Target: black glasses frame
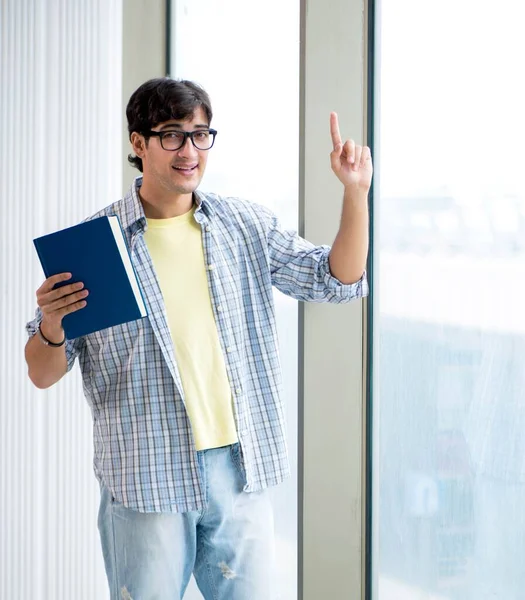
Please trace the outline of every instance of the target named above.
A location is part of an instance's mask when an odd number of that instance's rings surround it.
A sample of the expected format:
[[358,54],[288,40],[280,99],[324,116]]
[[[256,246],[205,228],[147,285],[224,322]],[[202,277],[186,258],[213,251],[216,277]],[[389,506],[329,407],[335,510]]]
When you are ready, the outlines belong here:
[[[213,129],[202,129],[189,132],[184,131],[180,130],[172,130],[164,131],[160,132],[151,130],[143,134],[147,137],[152,136],[159,137],[162,148],[167,151],[174,151],[178,150],[183,147],[186,143],[187,139],[190,138],[193,145],[197,150],[203,150],[196,145],[194,139],[194,135],[199,133],[206,132],[213,136],[212,137],[211,145],[204,150],[208,150],[212,148],[214,144],[217,131]],[[180,146],[176,148],[172,148],[168,149],[164,147],[163,140],[164,136],[175,132],[183,135],[183,140]]]

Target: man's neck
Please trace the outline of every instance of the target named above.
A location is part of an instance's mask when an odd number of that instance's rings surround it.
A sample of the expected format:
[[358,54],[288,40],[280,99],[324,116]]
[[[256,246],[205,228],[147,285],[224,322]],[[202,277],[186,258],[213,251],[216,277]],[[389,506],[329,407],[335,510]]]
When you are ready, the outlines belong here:
[[191,209],[194,201],[192,193],[180,195],[176,194],[165,194],[153,193],[143,186],[139,190],[139,195],[144,211],[146,218],[159,219],[164,219],[176,217],[188,213]]

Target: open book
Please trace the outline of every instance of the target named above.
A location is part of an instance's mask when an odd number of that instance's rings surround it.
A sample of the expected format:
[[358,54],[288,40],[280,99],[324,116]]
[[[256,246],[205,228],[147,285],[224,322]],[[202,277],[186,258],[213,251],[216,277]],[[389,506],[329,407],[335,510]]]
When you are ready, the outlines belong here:
[[72,274],[72,278],[57,285],[66,285],[81,281],[89,292],[86,300],[87,304],[84,308],[65,316],[62,323],[67,339],[72,339],[144,317],[148,314],[118,217],[114,216],[104,216],[34,239],[33,241],[46,277],[67,272]]

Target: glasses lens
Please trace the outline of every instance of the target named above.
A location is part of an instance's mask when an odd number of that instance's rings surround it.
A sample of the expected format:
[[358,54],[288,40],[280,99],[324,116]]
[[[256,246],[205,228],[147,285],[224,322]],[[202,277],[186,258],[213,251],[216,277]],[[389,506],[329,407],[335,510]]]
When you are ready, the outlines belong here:
[[209,131],[204,130],[202,131],[198,131],[194,132],[193,136],[193,140],[195,145],[198,149],[205,150],[209,149],[213,145],[214,139],[214,134]]
[[179,148],[183,145],[184,141],[184,137],[183,133],[174,131],[172,132],[164,132],[162,139],[162,145],[165,150],[175,150]]

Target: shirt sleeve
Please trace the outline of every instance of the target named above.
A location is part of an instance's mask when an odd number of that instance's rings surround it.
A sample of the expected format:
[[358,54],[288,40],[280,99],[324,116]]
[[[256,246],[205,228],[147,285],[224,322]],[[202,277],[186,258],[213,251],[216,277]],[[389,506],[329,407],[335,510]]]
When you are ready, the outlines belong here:
[[[72,340],[66,340],[65,348],[67,363],[67,371],[69,372],[72,368],[77,357],[78,357],[84,346],[85,341],[83,337]],[[26,324],[26,330],[29,338],[31,338],[35,335],[42,320],[42,313],[39,307],[37,308],[34,319]]]
[[350,284],[344,284],[332,275],[329,266],[329,256],[331,248],[325,245],[317,246],[300,237],[296,232],[283,230],[276,216],[272,214],[268,234],[269,253],[272,284],[283,293],[298,300],[315,302],[345,303],[367,296],[369,291],[367,280],[366,270],[357,282]]

